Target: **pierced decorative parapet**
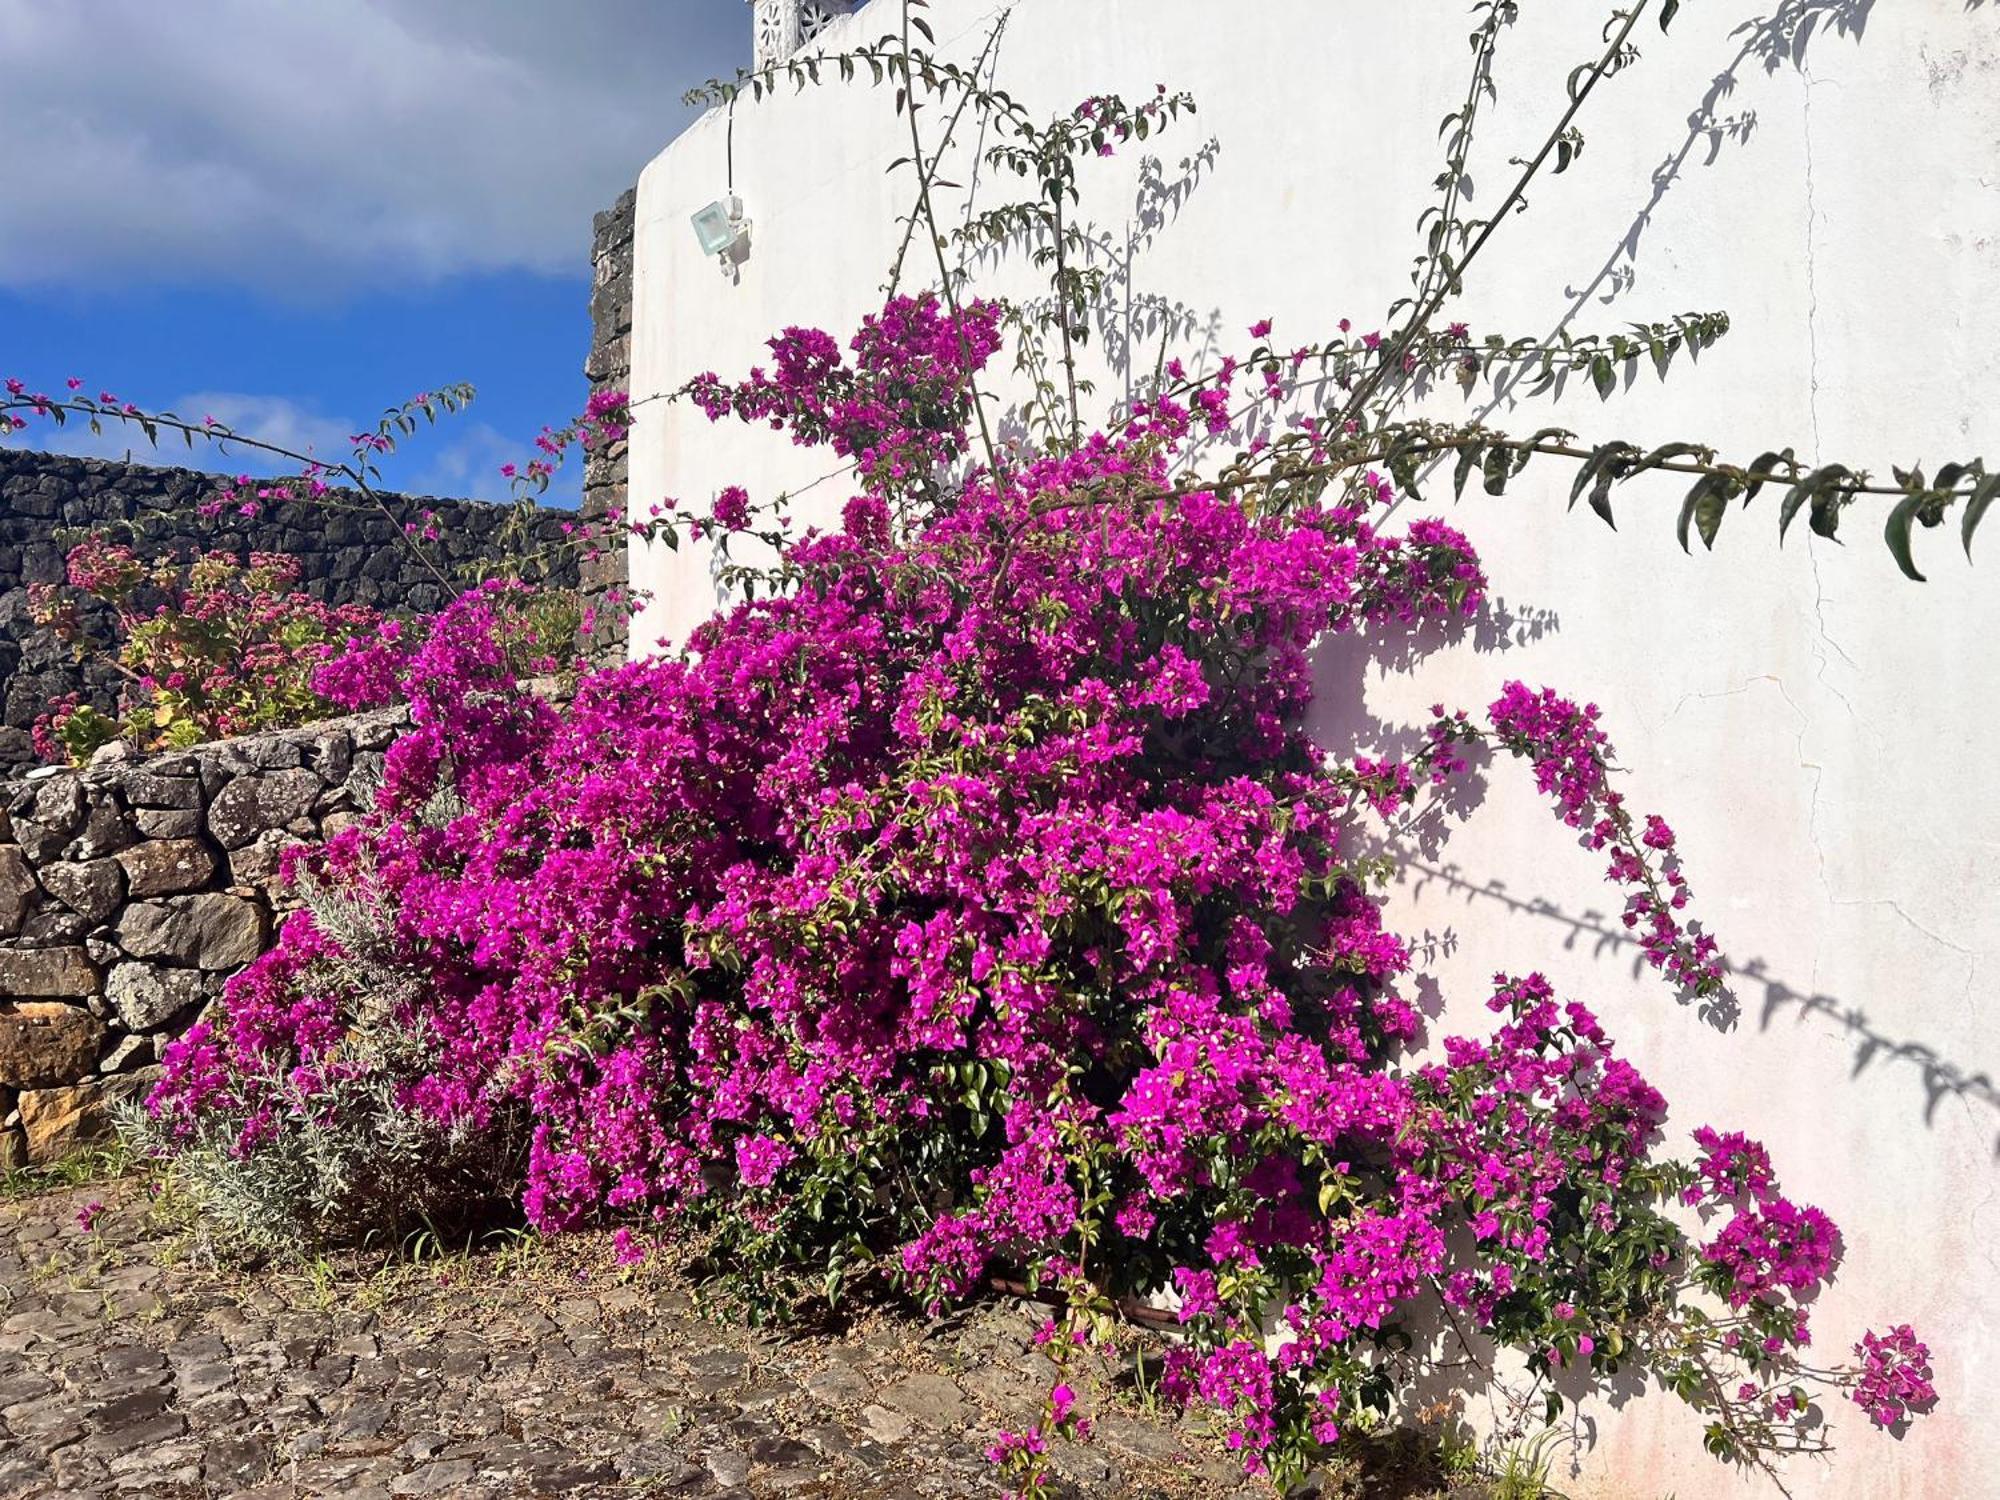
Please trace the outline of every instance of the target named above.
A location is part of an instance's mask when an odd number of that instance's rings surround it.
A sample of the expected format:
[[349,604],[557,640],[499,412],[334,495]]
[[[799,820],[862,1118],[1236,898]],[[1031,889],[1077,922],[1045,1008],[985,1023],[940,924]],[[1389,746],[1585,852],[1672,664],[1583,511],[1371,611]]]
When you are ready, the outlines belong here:
[[811,42],[834,21],[850,13],[855,7],[854,0],[750,0],[754,7],[754,63],[758,68],[781,62]]

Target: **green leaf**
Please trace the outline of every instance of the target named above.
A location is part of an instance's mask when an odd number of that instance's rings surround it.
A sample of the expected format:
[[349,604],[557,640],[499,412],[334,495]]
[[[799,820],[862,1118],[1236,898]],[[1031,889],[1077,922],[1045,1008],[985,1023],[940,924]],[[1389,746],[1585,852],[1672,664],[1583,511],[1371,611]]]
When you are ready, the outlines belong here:
[[1478,443],[1469,443],[1460,450],[1459,457],[1455,466],[1453,479],[1455,496],[1462,497],[1466,481],[1474,468],[1478,465],[1482,449]]
[[1919,495],[1910,495],[1903,498],[1890,512],[1885,527],[1885,539],[1902,572],[1913,581],[1922,582],[1927,581],[1915,566],[1912,554],[1910,533],[1911,525],[1923,497]]
[[1850,471],[1843,465],[1833,464],[1814,470],[1792,486],[1781,506],[1779,519],[1781,544],[1792,521],[1803,505],[1812,502],[1813,529],[1823,535],[1833,536],[1832,530],[1820,530],[1821,496],[1829,485],[1835,485],[1849,476]]
[[1501,495],[1511,475],[1511,451],[1503,445],[1497,445],[1487,453],[1483,468],[1483,488],[1487,494],[1495,496]]
[[1681,0],[1663,0],[1662,6],[1659,17],[1660,30],[1665,33],[1677,14]]
[[1572,509],[1590,482],[1606,455],[1606,449],[1598,448],[1580,466],[1569,497],[1568,508]]
[[1689,551],[1689,528],[1692,521],[1707,550],[1711,550],[1736,483],[1724,474],[1709,474],[1700,478],[1685,498],[1678,522],[1678,539],[1684,551]]
[[1602,471],[1592,492],[1589,501],[1590,508],[1610,527],[1615,530],[1616,526],[1610,502],[1610,488],[1620,477],[1617,465],[1608,463]]
[[1609,524],[1613,524],[1610,512],[1608,496],[1609,485],[1619,477],[1622,465],[1637,455],[1638,450],[1629,443],[1613,441],[1598,446],[1584,462],[1573,484],[1569,502],[1571,510],[1594,478],[1597,482],[1590,499],[1591,508]]
[[[1768,452],[1761,455],[1753,462],[1748,472],[1753,475],[1769,474],[1774,473],[1781,462],[1795,470],[1796,464],[1794,453],[1790,447],[1780,452]],[[1744,496],[1745,506],[1750,503],[1768,480],[1762,478],[1753,478],[1748,482]]]
[[1600,399],[1608,399],[1616,389],[1616,373],[1609,356],[1599,355],[1592,360],[1589,368],[1592,380]]
[[1711,450],[1697,443],[1676,442],[1660,446],[1645,455],[1633,468],[1632,473],[1643,472],[1678,457],[1699,456],[1706,460]]

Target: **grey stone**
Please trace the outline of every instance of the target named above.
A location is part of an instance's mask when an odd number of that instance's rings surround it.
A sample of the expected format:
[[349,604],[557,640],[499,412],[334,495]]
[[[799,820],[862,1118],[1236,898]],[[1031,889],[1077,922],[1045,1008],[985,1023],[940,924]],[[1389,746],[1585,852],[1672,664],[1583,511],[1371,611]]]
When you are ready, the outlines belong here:
[[66,851],[70,858],[80,860],[95,860],[114,853],[135,841],[139,835],[125,812],[111,801],[101,801],[91,808],[83,829]]
[[210,1440],[204,1457],[203,1476],[210,1486],[243,1485],[263,1478],[271,1468],[273,1448],[269,1438],[253,1433]]
[[208,830],[225,848],[236,849],[266,830],[281,829],[310,811],[323,786],[316,774],[300,767],[238,777],[222,788],[208,810]]
[[154,1418],[167,1409],[172,1399],[171,1390],[153,1386],[115,1398],[96,1407],[90,1414],[91,1424],[101,1431],[114,1431],[135,1426]]
[[831,1406],[859,1402],[873,1391],[873,1385],[850,1366],[835,1364],[808,1377],[804,1383],[807,1391],[824,1404]]
[[949,1430],[961,1429],[967,1421],[967,1407],[963,1394],[955,1384],[944,1377],[930,1374],[914,1374],[881,1392],[882,1402],[928,1427]]
[[904,1441],[911,1435],[914,1425],[908,1416],[880,1405],[870,1405],[863,1408],[860,1414],[860,1424],[871,1440],[890,1446]]
[[233,1384],[235,1377],[234,1367],[222,1359],[188,1366],[178,1372],[177,1384],[181,1400],[195,1401],[228,1388]]
[[751,1467],[749,1455],[739,1449],[726,1449],[709,1452],[705,1458],[706,1466],[716,1482],[727,1487],[736,1487],[747,1483]]
[[110,859],[98,859],[81,862],[59,862],[45,866],[41,872],[41,883],[48,892],[74,911],[94,922],[104,922],[116,910],[124,897],[125,878],[118,862]]
[[113,967],[106,979],[105,994],[122,1024],[131,1032],[149,1032],[165,1025],[207,998],[209,988],[199,972],[139,962],[124,962]]
[[1146,1422],[1112,1410],[1098,1419],[1095,1430],[1097,1438],[1114,1452],[1129,1458],[1145,1460],[1170,1460],[1178,1453],[1180,1446],[1171,1431],[1151,1422]]
[[393,1496],[429,1496],[459,1491],[471,1483],[477,1471],[477,1466],[470,1458],[431,1463],[393,1480],[388,1488]]
[[339,729],[332,729],[314,735],[305,742],[305,764],[317,772],[326,783],[335,784],[344,782],[352,766],[353,742],[350,732]]
[[55,838],[66,839],[74,835],[84,826],[88,808],[81,779],[73,774],[57,774],[41,783],[30,805],[30,818]]
[[132,815],[136,829],[144,838],[165,840],[188,839],[198,836],[203,828],[199,810],[172,810],[139,808]]
[[290,736],[278,737],[252,738],[241,743],[241,751],[251,764],[261,769],[274,771],[299,768],[303,762],[302,742]]
[[127,953],[137,958],[157,958],[210,970],[232,969],[250,963],[264,948],[268,915],[263,907],[228,893],[207,892],[136,903],[126,908],[115,928],[116,938]]
[[44,905],[29,916],[17,937],[25,948],[73,947],[83,942],[98,924],[88,917],[59,905]]
[[58,856],[69,836],[42,823],[26,817],[18,817],[13,820],[13,835],[17,844],[32,864],[40,865]]
[[232,884],[256,886],[268,890],[281,884],[281,868],[284,850],[301,845],[302,840],[281,830],[268,830],[244,846],[231,850],[228,855],[229,873]]
[[374,1439],[389,1421],[390,1409],[387,1403],[378,1399],[364,1398],[355,1401],[345,1408],[330,1414],[328,1437],[333,1442],[342,1443]]
[[354,721],[353,735],[356,751],[385,751],[397,738],[407,723],[407,709],[396,709],[365,716]]
[[116,859],[129,881],[130,894],[134,899],[182,893],[200,889],[213,881],[217,868],[214,854],[204,842],[194,838],[152,840],[123,850]]
[[128,802],[135,808],[185,810],[197,810],[200,805],[200,785],[191,775],[165,775],[150,771],[133,770],[122,777],[120,782]]
[[39,889],[21,849],[13,845],[0,845],[0,937],[11,936],[18,932],[38,897]]
[[79,998],[98,992],[98,973],[82,947],[63,946],[50,948],[0,950],[0,997]]

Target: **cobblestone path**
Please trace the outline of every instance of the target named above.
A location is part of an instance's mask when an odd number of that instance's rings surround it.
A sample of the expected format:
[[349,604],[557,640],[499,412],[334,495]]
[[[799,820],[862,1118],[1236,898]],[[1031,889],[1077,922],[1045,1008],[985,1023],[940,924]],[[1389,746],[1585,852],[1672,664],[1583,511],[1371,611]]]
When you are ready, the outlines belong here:
[[[1033,1350],[1028,1312],[992,1306],[940,1325],[879,1313],[836,1335],[786,1336],[702,1318],[669,1272],[617,1274],[601,1241],[300,1273],[227,1274],[188,1259],[188,1236],[150,1222],[143,1189],[129,1181],[0,1202],[0,1496],[7,1500],[327,1496],[353,1500],[440,1496],[671,1496],[897,1500],[1000,1493],[980,1451],[998,1428],[1029,1421],[1052,1368]],[[1098,1440],[1060,1454],[1070,1495],[1111,1500],[1260,1494],[1209,1440],[1163,1419],[1116,1407],[1100,1410]],[[89,1232],[78,1225],[78,1211],[97,1199],[106,1206]]]

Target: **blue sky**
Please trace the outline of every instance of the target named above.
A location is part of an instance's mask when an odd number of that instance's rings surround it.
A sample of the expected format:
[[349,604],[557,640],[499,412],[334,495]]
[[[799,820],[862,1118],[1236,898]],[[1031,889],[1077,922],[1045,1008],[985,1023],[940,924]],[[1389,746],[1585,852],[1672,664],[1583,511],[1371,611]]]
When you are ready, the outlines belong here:
[[[166,7],[153,0],[0,0],[0,97],[8,100],[9,143],[0,160],[0,372],[52,389],[72,374],[144,405],[214,415],[247,431],[326,451],[393,401],[452,380],[472,381],[480,393],[470,411],[422,437],[389,468],[390,481],[413,491],[505,498],[498,464],[521,456],[540,425],[570,416],[584,399],[590,221],[689,120],[683,91],[749,61],[751,17],[745,0],[206,0]],[[122,455],[138,434],[66,437],[70,449]]]

